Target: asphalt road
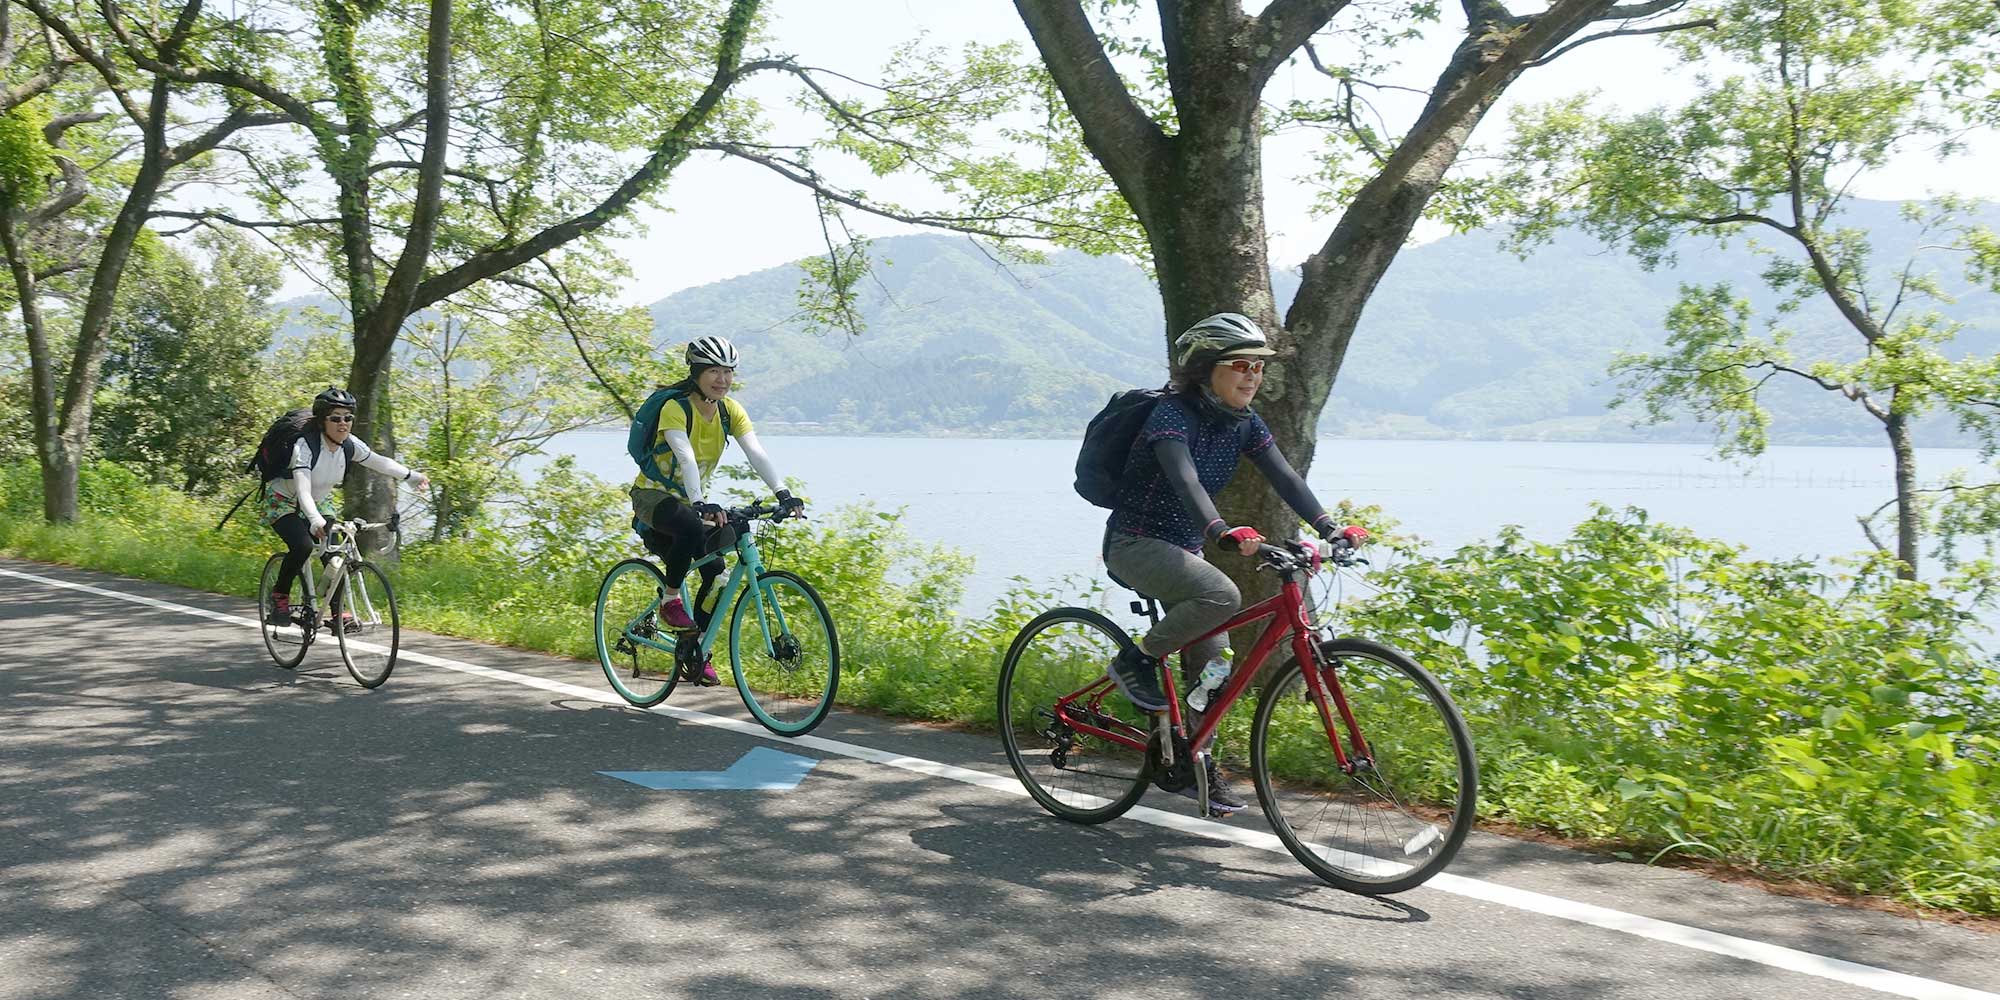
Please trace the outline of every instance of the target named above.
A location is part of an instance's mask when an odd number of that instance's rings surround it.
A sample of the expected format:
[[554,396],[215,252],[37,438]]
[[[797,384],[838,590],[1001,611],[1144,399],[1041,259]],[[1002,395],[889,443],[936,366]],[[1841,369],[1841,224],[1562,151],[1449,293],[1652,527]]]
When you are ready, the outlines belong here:
[[[405,659],[383,689],[358,689],[323,643],[296,674],[272,667],[256,637],[248,602],[41,564],[0,560],[0,998],[528,997],[1533,997],[1537,998],[2000,997],[2000,935],[1820,903],[1478,833],[1445,877],[1393,899],[1355,897],[1317,883],[1247,817],[1220,824],[1187,816],[1184,800],[1153,792],[1129,818],[1091,829],[1055,821],[1018,792],[994,740],[838,712],[802,742],[760,736],[730,688],[681,691],[659,712],[617,705],[593,665],[405,632]],[[722,771],[758,746],[819,759],[789,791],[651,790],[600,775],[600,770]]]

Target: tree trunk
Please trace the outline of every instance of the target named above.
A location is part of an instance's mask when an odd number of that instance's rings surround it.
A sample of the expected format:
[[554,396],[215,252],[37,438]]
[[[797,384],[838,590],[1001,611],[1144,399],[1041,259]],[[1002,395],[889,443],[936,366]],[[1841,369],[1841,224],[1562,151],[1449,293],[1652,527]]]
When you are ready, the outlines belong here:
[[44,461],[45,514],[50,521],[73,522],[78,514],[78,471],[87,447],[96,390],[108,347],[122,273],[150,212],[170,162],[165,133],[170,88],[162,77],[153,84],[142,161],[119,213],[106,234],[79,324],[75,349],[55,420],[56,438]]
[[1916,580],[1922,527],[1919,500],[1915,449],[1907,415],[1895,410],[1892,394],[1891,408],[1885,427],[1894,458],[1894,477],[1897,517],[1897,555],[1903,566],[1898,569],[1898,577],[1908,580]]
[[[383,403],[390,385],[393,347],[402,317],[390,320],[381,307],[356,319],[356,350],[346,388],[358,398],[353,433],[377,452],[394,458],[396,452],[390,408]],[[343,484],[345,503],[343,517],[386,522],[396,509],[397,483],[355,465],[349,465]],[[362,551],[371,557],[381,557],[393,551],[394,536],[386,532],[367,532],[361,536]]]
[[[12,200],[0,204],[0,249],[4,249],[18,301],[30,357],[32,437],[44,485],[44,517],[51,522],[72,522],[77,516],[77,467],[61,450],[55,388],[56,374],[43,315],[39,307],[39,291],[32,266],[20,244]],[[50,488],[51,484],[67,483],[65,488]]]

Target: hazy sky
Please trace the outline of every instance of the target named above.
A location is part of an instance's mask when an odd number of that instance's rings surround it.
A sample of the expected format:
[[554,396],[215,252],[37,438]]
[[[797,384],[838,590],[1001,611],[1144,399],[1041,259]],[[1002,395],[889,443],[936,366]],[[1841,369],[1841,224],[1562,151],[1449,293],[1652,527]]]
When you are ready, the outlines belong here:
[[[809,193],[756,166],[701,153],[679,168],[666,195],[667,210],[642,213],[645,234],[617,245],[635,273],[624,297],[634,303],[649,303],[674,291],[780,264],[822,251],[823,243]],[[802,62],[871,79],[892,51],[922,33],[932,42],[954,49],[968,41],[1018,40],[1033,51],[1012,4],[1001,0],[772,0],[774,51],[794,55]],[[1597,41],[1523,75],[1483,126],[1476,141],[1492,146],[1504,135],[1505,113],[1510,104],[1545,101],[1596,88],[1604,101],[1629,110],[1649,107],[1687,94],[1683,72],[1653,39],[1640,37]],[[1323,240],[1333,222],[1311,217],[1313,191],[1295,179],[1311,171],[1315,136],[1280,136],[1266,145],[1265,177],[1273,263],[1285,267],[1303,259]],[[1975,153],[1941,165],[1925,151],[1914,151],[1856,188],[1863,197],[1903,199],[1946,190],[2000,199],[2000,171],[1976,169],[1979,161],[2000,152],[2000,141],[1986,134],[1977,138]],[[1427,39],[1407,46],[1406,69],[1393,82],[1428,85],[1462,28],[1457,4],[1445,4],[1445,19]],[[784,104],[776,78],[761,82],[755,92],[767,101],[780,141],[796,141],[803,123]],[[1279,70],[1266,99],[1283,100],[1293,91],[1323,93],[1316,72],[1304,64]],[[921,186],[869,179],[869,191],[914,203],[923,197]],[[910,230],[882,220],[851,215],[858,232],[879,237]],[[1442,235],[1433,228],[1419,237]]]

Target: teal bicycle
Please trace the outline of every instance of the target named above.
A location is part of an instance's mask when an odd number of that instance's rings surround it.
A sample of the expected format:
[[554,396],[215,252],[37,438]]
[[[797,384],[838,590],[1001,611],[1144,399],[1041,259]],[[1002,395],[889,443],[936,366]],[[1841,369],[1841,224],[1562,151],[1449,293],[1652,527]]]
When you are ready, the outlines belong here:
[[650,559],[623,559],[608,572],[599,589],[595,610],[596,650],[609,685],[627,702],[642,709],[663,703],[683,679],[694,679],[717,646],[726,619],[731,671],[745,706],[762,725],[779,735],[796,736],[810,732],[826,717],[833,703],[839,680],[839,644],[835,626],[822,599],[808,583],[792,573],[765,569],[753,537],[752,522],[765,519],[775,522],[783,516],[777,506],[756,505],[723,511],[733,542],[693,563],[696,567],[733,553],[737,556],[705,631],[675,631],[658,620],[669,582]]

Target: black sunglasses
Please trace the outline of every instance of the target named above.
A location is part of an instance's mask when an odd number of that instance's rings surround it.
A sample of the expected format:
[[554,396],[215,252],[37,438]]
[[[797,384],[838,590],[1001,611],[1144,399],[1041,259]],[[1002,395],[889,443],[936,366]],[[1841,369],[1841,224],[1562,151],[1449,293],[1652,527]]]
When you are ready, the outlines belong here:
[[327,422],[347,424],[352,423],[355,419],[354,414],[330,414],[324,418]]

